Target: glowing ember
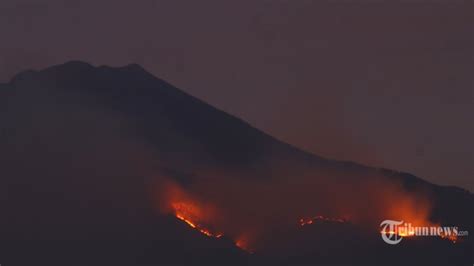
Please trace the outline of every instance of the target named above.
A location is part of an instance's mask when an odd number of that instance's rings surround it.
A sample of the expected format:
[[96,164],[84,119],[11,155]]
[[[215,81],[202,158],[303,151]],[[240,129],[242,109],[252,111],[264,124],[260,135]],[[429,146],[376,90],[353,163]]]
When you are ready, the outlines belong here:
[[311,218],[302,218],[299,220],[300,226],[303,226],[312,224],[318,221],[326,222],[330,222],[343,223],[347,222],[347,220],[343,218],[330,218],[319,215]]
[[[188,209],[189,211],[189,208],[180,208],[183,206],[183,202],[178,204],[172,204],[173,207],[177,207],[175,209],[175,216],[179,219],[183,221],[191,227],[197,230],[203,234],[209,237],[218,238],[220,238],[224,235],[221,233],[214,233],[192,221],[184,216],[182,210],[184,209]],[[252,254],[253,252],[248,247],[247,243],[244,239],[240,239],[234,242],[234,244],[241,249],[247,252]],[[195,208],[190,208],[193,209]]]
[[458,241],[458,237],[455,235],[451,234],[451,235],[442,234],[439,236],[443,239],[447,239],[453,242],[454,243],[456,243]]
[[203,212],[202,210],[193,204],[181,202],[171,204],[175,212],[175,216],[179,219],[183,221],[191,227],[198,230],[203,234],[209,237],[220,238],[224,234],[220,233],[213,233],[208,229],[195,222]]
[[191,227],[196,229],[205,235],[211,237],[219,238],[222,237],[222,234],[220,233],[215,234],[210,232],[210,231],[197,225],[193,222],[189,220],[178,214],[176,214],[176,217],[181,220],[188,224]]
[[[224,237],[224,234],[216,229],[218,224],[219,217],[219,213],[216,207],[212,204],[205,203],[200,201],[188,194],[178,186],[172,185],[172,184],[167,187],[165,195],[167,200],[167,205],[162,207],[165,212],[170,212],[178,219],[182,221],[192,228],[198,231],[204,235],[211,238],[219,238]],[[234,242],[235,246],[242,250],[250,253],[254,253],[249,250],[247,240],[242,238]],[[228,236],[227,239],[231,239]]]

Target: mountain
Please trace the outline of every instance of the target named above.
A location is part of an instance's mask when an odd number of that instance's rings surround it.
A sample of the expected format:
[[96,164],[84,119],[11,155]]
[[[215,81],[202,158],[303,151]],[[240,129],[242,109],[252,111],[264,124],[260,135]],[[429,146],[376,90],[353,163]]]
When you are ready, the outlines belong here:
[[[472,262],[472,241],[467,236],[454,244],[442,239],[403,240],[407,244],[393,249],[380,239],[379,224],[384,219],[409,220],[436,225],[453,225],[470,232],[472,226],[473,194],[460,188],[438,186],[406,173],[326,159],[300,150],[276,139],[237,118],[223,112],[185,93],[134,64],[116,68],[104,66],[96,67],[83,62],[73,61],[38,71],[25,71],[18,74],[7,84],[0,84],[0,162],[0,209],[4,215],[0,222],[0,263],[11,264],[105,265],[112,264],[136,265],[212,263],[226,264],[323,263],[379,263],[391,258],[393,264],[404,264],[407,256],[414,262],[463,264]],[[311,227],[299,228],[298,218],[320,215],[332,217]],[[200,227],[221,232],[223,237],[209,237],[189,226],[190,218]],[[442,252],[445,257],[432,256],[432,252]],[[178,219],[181,214],[189,216]]]

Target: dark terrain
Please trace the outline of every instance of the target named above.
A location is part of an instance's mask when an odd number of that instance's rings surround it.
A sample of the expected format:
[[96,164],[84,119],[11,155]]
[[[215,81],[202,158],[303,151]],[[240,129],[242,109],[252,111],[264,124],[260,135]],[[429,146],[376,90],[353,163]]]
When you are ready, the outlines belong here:
[[[291,185],[294,176],[310,173],[317,179],[320,173],[331,173],[328,197],[322,197],[321,210],[330,208],[333,202],[350,193],[344,205],[356,200],[358,208],[370,213],[373,206],[372,198],[362,191],[377,190],[369,184],[384,182],[400,184],[403,191],[411,195],[427,195],[432,205],[429,221],[446,225],[455,225],[472,233],[474,194],[460,188],[434,185],[410,174],[384,169],[372,168],[350,162],[331,160],[307,153],[280,141],[256,129],[239,119],[223,112],[187,94],[150,74],[138,65],[129,65],[121,68],[95,67],[83,62],[71,62],[38,71],[26,71],[18,74],[9,83],[0,85],[0,259],[1,265],[123,265],[190,264],[305,264],[450,265],[473,265],[473,238],[469,236],[454,244],[446,240],[430,238],[407,239],[397,246],[386,245],[377,233],[367,231],[351,221],[343,224],[324,222],[282,233],[292,237],[287,247],[270,248],[250,253],[236,247],[230,237],[209,238],[174,217],[158,210],[155,195],[156,178],[164,176],[191,190],[209,172],[222,174],[220,178],[241,182],[262,182],[271,187],[274,179],[284,180]],[[242,213],[255,199],[243,191],[238,213]],[[265,243],[277,242],[272,234],[264,234]]]

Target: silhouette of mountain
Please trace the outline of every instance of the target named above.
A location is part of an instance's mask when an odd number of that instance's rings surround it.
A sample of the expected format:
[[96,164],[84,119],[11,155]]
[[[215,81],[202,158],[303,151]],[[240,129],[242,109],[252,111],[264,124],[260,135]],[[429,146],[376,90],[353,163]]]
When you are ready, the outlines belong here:
[[[473,194],[463,189],[434,185],[410,174],[384,169],[376,169],[354,163],[331,160],[305,152],[274,138],[239,119],[217,109],[155,77],[136,64],[116,68],[104,66],[96,67],[83,62],[73,61],[38,71],[23,71],[6,84],[0,84],[0,138],[2,168],[0,172],[0,209],[3,214],[0,224],[0,263],[9,264],[114,265],[194,264],[331,263],[379,262],[391,257],[396,265],[405,263],[404,257],[411,256],[410,262],[463,264],[472,260],[472,240],[464,241],[455,246],[442,242],[424,244],[430,248],[422,251],[420,242],[393,251],[377,237],[367,237],[349,225],[323,225],[298,236],[298,248],[290,254],[271,251],[251,254],[236,247],[230,238],[208,238],[172,216],[158,211],[159,199],[153,197],[156,176],[164,176],[191,190],[209,175],[222,175],[221,179],[242,182],[263,182],[270,188],[274,179],[286,178],[289,185],[296,176],[312,174],[316,176],[329,175],[328,181],[320,182],[321,191],[328,190],[327,202],[319,209],[324,210],[332,206],[330,200],[379,181],[400,184],[405,193],[428,194],[433,204],[430,220],[444,224],[458,225],[469,231],[472,227]],[[242,210],[254,199],[242,191]],[[355,197],[366,198],[361,205],[370,204],[370,198],[362,192]],[[432,251],[445,253],[445,258],[430,255]],[[331,240],[327,232],[335,232],[340,238]],[[323,242],[317,238],[321,234],[326,235]]]

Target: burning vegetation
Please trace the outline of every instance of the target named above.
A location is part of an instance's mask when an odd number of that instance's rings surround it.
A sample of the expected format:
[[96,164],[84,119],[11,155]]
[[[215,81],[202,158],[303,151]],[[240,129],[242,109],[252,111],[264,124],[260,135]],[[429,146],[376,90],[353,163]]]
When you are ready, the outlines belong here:
[[[208,237],[215,238],[220,238],[224,236],[223,232],[213,231],[204,225],[200,223],[200,217],[204,212],[197,204],[188,202],[175,202],[171,204],[175,217],[183,221],[192,228],[196,229],[203,234]],[[253,253],[248,244],[245,238],[242,237],[234,241],[235,246],[249,253]]]
[[[344,224],[351,225],[341,227],[340,231],[346,233],[350,230],[357,230],[356,235],[364,231],[369,238],[379,231],[380,221],[387,219],[409,221],[417,225],[434,225],[430,221],[431,203],[427,195],[410,193],[397,184],[375,177],[369,178],[362,183],[347,178],[345,186],[337,186],[336,182],[322,179],[302,177],[290,184],[285,180],[272,180],[272,186],[267,186],[266,181],[243,180],[233,176],[223,178],[215,173],[208,173],[184,185],[169,180],[160,186],[162,210],[166,213],[170,214],[207,237],[230,240],[240,249],[251,253],[256,252],[261,253],[287,246],[296,236],[291,234],[304,234],[299,228],[323,223]],[[416,235],[412,230],[393,232],[401,237],[412,237]],[[456,243],[456,238],[451,235],[439,235]],[[326,191],[339,190],[337,195]],[[307,215],[316,212],[315,216]],[[367,209],[368,204],[371,208]]]
[[172,208],[174,209],[174,213],[177,218],[183,221],[193,228],[199,231],[208,237],[212,237],[219,238],[224,234],[220,233],[212,232],[196,221],[199,221],[199,217],[202,212],[197,205],[192,203],[180,202],[176,202],[171,204]]
[[221,221],[219,217],[217,208],[213,204],[205,203],[201,200],[194,197],[189,193],[186,193],[182,188],[175,184],[171,185],[167,185],[167,190],[165,191],[167,206],[164,206],[167,211],[172,213],[176,218],[182,221],[192,228],[198,231],[207,237],[219,239],[225,235],[226,239],[233,240],[235,246],[249,253],[254,253],[249,247],[247,239],[243,236],[237,237],[233,237],[229,234],[225,234],[218,228]]
[[325,217],[321,215],[320,215],[309,218],[301,218],[299,221],[300,226],[310,225],[319,221],[324,222],[347,223],[346,222],[348,221],[344,218],[337,218]]

